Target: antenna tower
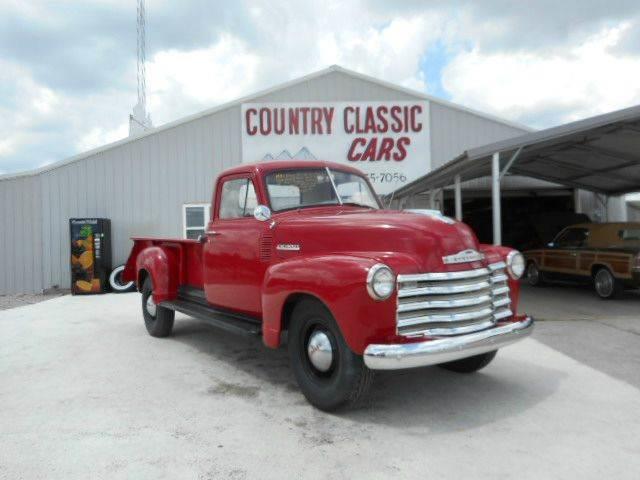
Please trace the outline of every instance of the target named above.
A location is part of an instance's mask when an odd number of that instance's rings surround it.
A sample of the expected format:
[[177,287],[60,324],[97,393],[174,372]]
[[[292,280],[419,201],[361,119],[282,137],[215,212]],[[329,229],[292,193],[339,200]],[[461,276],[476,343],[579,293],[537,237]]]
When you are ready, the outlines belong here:
[[146,98],[146,30],[146,15],[145,0],[137,0],[137,96],[137,103],[133,109],[133,113],[130,117],[130,135],[139,133],[152,127],[150,116],[147,111]]

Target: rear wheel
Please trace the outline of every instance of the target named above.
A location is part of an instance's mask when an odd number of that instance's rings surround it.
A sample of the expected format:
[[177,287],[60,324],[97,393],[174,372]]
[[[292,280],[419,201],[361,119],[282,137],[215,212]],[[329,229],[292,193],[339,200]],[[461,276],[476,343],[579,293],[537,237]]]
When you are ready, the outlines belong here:
[[530,262],[527,267],[527,280],[530,286],[542,286],[544,283],[544,281],[542,273],[534,262]]
[[487,366],[495,357],[498,351],[494,351],[454,361],[441,364],[439,366],[445,369],[459,373],[473,373]]
[[622,285],[614,276],[608,268],[603,267],[596,271],[594,278],[594,288],[599,297],[603,299],[611,299],[616,297],[622,290]]
[[356,404],[370,388],[374,373],[365,366],[361,357],[352,352],[344,340],[337,324],[325,307],[318,302],[310,300],[303,300],[294,309],[289,327],[288,346],[291,367],[302,392],[311,404],[324,411],[331,411],[339,408]]
[[151,278],[147,277],[144,282],[142,290],[142,308],[145,325],[148,332],[151,336],[158,337],[165,337],[171,334],[174,322],[175,313],[173,310],[157,305],[152,298],[153,288]]

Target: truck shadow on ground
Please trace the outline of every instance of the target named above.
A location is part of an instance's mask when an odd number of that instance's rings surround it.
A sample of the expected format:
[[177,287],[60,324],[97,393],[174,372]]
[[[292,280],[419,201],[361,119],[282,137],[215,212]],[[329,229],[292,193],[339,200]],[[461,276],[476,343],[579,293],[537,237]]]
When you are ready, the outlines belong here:
[[[468,375],[454,373],[435,367],[429,367],[393,372],[378,372],[369,396],[356,408],[329,415],[335,421],[350,420],[366,428],[366,424],[378,424],[402,428],[409,433],[424,434],[425,428],[434,433],[469,429],[521,414],[553,394],[567,374],[561,370],[544,366],[529,359],[516,360],[501,358],[500,353],[491,365],[481,372]],[[263,346],[260,339],[243,337],[219,330],[190,319],[179,319],[176,323],[172,340],[185,344],[210,357],[212,362],[221,362],[228,365],[230,371],[240,370],[253,380],[245,385],[213,384],[207,389],[213,393],[223,392],[242,396],[245,390],[251,392],[250,401],[263,409],[273,409],[277,397],[278,409],[289,405],[294,411],[308,405],[297,385],[290,369],[286,346],[274,351]],[[302,415],[304,423],[326,421],[327,415],[310,406]]]

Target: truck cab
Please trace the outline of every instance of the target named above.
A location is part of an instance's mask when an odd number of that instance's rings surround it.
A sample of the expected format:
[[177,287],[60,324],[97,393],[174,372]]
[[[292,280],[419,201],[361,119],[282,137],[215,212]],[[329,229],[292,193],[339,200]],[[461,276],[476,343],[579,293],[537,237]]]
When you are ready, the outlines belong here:
[[356,402],[371,385],[374,370],[410,368],[437,364],[458,372],[475,372],[489,363],[499,349],[531,333],[533,319],[517,313],[520,278],[524,271],[524,258],[514,249],[479,244],[472,230],[463,223],[428,212],[404,212],[384,209],[365,175],[353,167],[322,161],[275,161],[235,167],[221,174],[214,189],[210,219],[205,234],[197,240],[136,238],[122,278],[135,281],[142,296],[142,309],[147,329],[152,336],[168,336],[173,329],[174,311],[181,311],[228,330],[261,336],[266,347],[279,348],[286,332],[291,367],[303,393],[312,404],[326,411]]

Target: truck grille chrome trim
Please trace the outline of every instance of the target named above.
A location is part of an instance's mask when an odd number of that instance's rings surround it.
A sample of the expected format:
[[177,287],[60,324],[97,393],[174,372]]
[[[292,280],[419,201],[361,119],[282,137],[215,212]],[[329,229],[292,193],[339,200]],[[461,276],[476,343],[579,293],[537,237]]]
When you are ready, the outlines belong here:
[[437,284],[427,286],[419,288],[406,288],[399,286],[400,289],[398,295],[400,298],[434,294],[449,294],[473,292],[474,291],[484,290],[490,287],[490,283],[486,280],[478,281],[459,283],[455,284],[451,283],[437,285]]
[[496,262],[498,263],[491,264],[487,267],[492,271],[501,270],[504,270],[506,267],[506,263],[504,262]]
[[463,307],[484,304],[491,301],[492,297],[489,295],[475,295],[471,297],[463,297],[458,299],[438,300],[432,300],[428,301],[399,304],[397,312],[402,312],[426,309],[434,308],[439,309],[444,309],[458,307]]
[[509,309],[502,309],[497,311],[494,315],[494,319],[497,320],[510,317],[513,315],[512,311]]
[[485,267],[464,271],[398,275],[397,280],[397,334],[406,337],[429,336],[451,336],[471,333],[494,327],[497,321],[513,315],[509,307],[511,303],[510,292],[504,262],[498,262]]
[[484,276],[489,273],[489,270],[485,268],[466,271],[452,272],[443,272],[420,274],[399,275],[398,278],[400,282],[408,282],[440,280],[449,280],[467,278],[474,278]]
[[503,282],[508,280],[508,278],[506,275],[502,274],[494,274],[493,276],[492,274],[490,281],[493,283],[498,283]]

